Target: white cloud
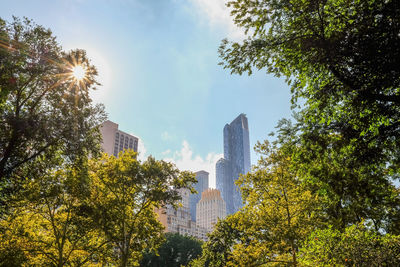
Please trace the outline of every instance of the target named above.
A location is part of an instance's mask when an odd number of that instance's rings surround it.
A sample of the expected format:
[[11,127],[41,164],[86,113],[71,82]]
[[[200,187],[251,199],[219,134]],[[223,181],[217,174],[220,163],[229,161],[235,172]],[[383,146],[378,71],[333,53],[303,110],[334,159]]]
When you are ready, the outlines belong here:
[[142,162],[146,160],[147,158],[147,150],[144,144],[143,139],[139,137],[136,134],[135,137],[136,135],[139,139],[138,144],[138,160],[142,161]]
[[[208,153],[205,159],[198,155],[194,155],[192,150],[188,142],[184,139],[181,150],[174,152],[172,157],[164,158],[164,160],[174,163],[180,170],[186,170],[196,172],[202,170],[209,172],[209,186],[215,189],[215,165],[218,160],[224,155],[213,152]],[[171,152],[167,150],[166,152]]]
[[201,15],[205,15],[207,16],[210,27],[222,27],[226,31],[230,38],[240,40],[244,38],[244,31],[236,26],[233,21],[233,19],[230,15],[231,10],[226,6],[227,0],[190,0],[193,4],[197,11]]

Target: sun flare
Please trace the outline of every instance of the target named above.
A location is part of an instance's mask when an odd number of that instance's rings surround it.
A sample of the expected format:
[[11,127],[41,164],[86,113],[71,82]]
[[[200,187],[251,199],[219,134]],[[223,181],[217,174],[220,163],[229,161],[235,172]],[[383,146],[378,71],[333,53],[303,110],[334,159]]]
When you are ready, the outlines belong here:
[[77,65],[72,68],[72,75],[75,79],[79,81],[85,78],[86,74],[86,71],[82,65]]

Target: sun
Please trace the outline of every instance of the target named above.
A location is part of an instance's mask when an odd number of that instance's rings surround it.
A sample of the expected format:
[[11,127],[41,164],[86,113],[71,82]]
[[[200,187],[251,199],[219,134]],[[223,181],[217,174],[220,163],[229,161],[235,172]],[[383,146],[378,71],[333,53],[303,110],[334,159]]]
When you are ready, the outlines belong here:
[[81,65],[77,65],[73,67],[72,68],[72,76],[78,81],[79,81],[85,78],[86,74],[86,72],[85,68]]

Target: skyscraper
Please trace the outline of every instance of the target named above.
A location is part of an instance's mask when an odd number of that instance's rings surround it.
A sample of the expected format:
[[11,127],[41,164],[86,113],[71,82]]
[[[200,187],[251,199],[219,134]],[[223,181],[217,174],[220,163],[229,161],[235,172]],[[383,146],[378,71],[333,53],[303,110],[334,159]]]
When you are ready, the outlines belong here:
[[216,189],[208,189],[202,193],[201,200],[197,203],[196,216],[196,222],[198,226],[205,228],[208,232],[212,232],[214,227],[218,220],[218,218],[223,219],[226,217],[226,206],[224,200],[221,198],[220,191]]
[[190,197],[189,201],[190,205],[190,211],[191,217],[193,221],[196,221],[196,206],[199,201],[200,201],[202,192],[206,190],[208,188],[209,180],[209,173],[205,171],[202,170],[195,173],[196,175],[197,183],[193,185],[197,192],[196,194],[191,194]]
[[207,232],[206,228],[197,225],[195,221],[191,220],[189,205],[189,197],[190,193],[189,189],[183,188],[179,189],[179,193],[182,198],[181,203],[183,205],[176,209],[175,209],[169,204],[164,207],[156,209],[155,210],[159,220],[165,228],[165,232],[178,233],[182,235],[189,235],[197,238],[204,241],[207,241]]
[[133,149],[136,153],[138,150],[138,138],[132,135],[126,133],[122,131],[118,130],[118,124],[117,124],[108,120],[102,124],[100,128],[100,132],[102,136],[102,148],[104,152],[110,155],[117,157],[119,152],[125,149]]
[[227,207],[227,214],[231,214],[239,210],[242,206],[242,199],[238,188],[234,183],[238,178],[240,174],[245,174],[250,171],[250,149],[249,134],[248,121],[245,114],[241,114],[229,124],[226,124],[223,130],[224,142],[224,158],[220,159],[216,164],[216,183],[217,189],[219,189]]
[[221,196],[225,201],[227,214],[230,214],[229,211],[233,210],[233,200],[229,201],[229,196],[233,196],[233,186],[228,186],[231,184],[227,181],[229,181],[231,176],[230,172],[229,163],[226,159],[222,158],[217,161],[216,166],[216,188],[220,191],[221,195]]

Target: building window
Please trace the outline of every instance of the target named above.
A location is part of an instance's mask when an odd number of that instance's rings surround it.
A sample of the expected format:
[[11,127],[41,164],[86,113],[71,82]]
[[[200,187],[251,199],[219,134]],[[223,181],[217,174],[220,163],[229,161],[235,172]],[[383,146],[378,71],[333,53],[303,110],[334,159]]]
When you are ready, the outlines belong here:
[[124,135],[121,134],[119,146],[119,149],[120,151],[123,150]]
[[129,148],[132,149],[133,147],[133,140],[134,139],[130,138],[129,143]]

